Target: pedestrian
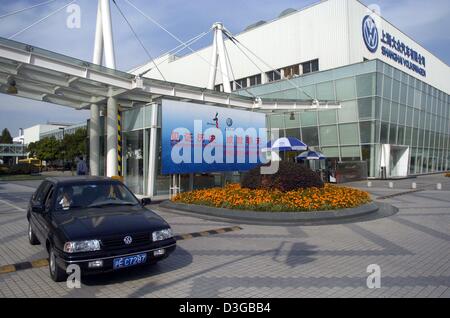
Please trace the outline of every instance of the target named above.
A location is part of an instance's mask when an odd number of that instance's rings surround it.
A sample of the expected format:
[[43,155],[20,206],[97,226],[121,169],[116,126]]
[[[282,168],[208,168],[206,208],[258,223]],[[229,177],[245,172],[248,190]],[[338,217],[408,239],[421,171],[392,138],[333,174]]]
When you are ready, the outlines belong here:
[[80,157],[80,158],[77,164],[77,175],[79,176],[86,175],[87,173],[87,165],[83,158],[84,157]]

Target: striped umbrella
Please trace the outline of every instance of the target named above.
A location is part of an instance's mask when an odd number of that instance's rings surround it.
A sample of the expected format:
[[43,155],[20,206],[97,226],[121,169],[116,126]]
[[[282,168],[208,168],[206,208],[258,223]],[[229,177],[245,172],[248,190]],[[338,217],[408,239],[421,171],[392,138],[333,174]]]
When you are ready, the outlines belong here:
[[296,159],[303,160],[325,160],[326,158],[323,154],[317,151],[306,151],[297,156]]
[[300,140],[296,138],[292,137],[284,137],[278,139],[272,143],[273,142],[268,142],[267,148],[263,149],[263,151],[278,151],[282,152],[291,151],[303,151],[308,149],[308,146]]

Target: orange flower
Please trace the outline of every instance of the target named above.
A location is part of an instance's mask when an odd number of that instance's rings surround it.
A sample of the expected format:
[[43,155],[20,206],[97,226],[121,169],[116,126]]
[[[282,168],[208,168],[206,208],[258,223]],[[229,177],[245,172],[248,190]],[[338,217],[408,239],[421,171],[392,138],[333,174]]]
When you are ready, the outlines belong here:
[[370,196],[367,192],[351,188],[338,186],[327,184],[321,189],[315,188],[299,189],[284,193],[278,190],[269,191],[260,189],[254,190],[243,188],[238,184],[229,184],[222,188],[217,188],[198,190],[180,194],[173,199],[173,201],[183,203],[247,210],[270,211],[303,211],[326,210],[350,208],[362,205],[371,201]]

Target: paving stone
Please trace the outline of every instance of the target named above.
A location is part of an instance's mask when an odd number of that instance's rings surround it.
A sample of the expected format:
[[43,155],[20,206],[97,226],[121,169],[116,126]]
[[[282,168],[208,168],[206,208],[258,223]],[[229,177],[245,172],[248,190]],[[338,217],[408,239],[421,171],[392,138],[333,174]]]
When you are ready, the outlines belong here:
[[[209,237],[203,237],[178,242],[178,248],[169,258],[152,268],[119,272],[83,281],[82,288],[77,290],[69,290],[65,283],[54,283],[49,277],[47,268],[36,268],[0,275],[0,297],[181,297],[343,297],[450,297],[450,193],[446,183],[437,176],[427,176],[416,179],[420,186],[430,186],[428,190],[384,200],[398,207],[400,212],[392,217],[351,224],[315,226],[268,226],[240,224],[233,222],[204,220],[193,215],[178,214],[174,211],[161,210],[154,206],[155,211],[167,220],[177,234],[187,233],[239,225],[243,230]],[[47,257],[41,246],[29,246],[26,236],[26,219],[24,209],[36,183],[1,183],[0,192],[0,266]],[[381,289],[369,289],[366,284],[368,275],[367,266],[377,264],[381,269]],[[377,195],[397,193],[408,188],[408,181],[399,181],[393,191],[384,187],[382,182],[375,182],[371,193]],[[439,181],[444,185],[444,191],[434,191],[430,185]],[[353,183],[352,185],[367,190],[364,184]],[[16,208],[3,202],[14,204]]]

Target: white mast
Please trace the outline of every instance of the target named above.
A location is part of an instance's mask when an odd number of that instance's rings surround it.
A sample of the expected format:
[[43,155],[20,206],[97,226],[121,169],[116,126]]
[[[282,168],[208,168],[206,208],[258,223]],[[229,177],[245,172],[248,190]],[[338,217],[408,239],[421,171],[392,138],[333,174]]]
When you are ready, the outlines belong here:
[[231,93],[231,89],[228,64],[226,56],[224,40],[223,35],[223,23],[218,22],[213,25],[214,35],[210,72],[208,85],[208,89],[214,90],[218,66],[218,62],[220,62],[220,72],[222,76],[222,80],[224,92]]
[[[93,63],[101,65],[103,58],[103,53],[105,56],[105,66],[112,69],[116,69],[114,46],[111,19],[110,4],[110,0],[98,0],[97,18],[95,40],[93,59]],[[117,150],[118,146],[118,132],[117,128],[118,122],[118,106],[117,101],[114,97],[110,96],[107,101],[107,118],[106,123],[107,139],[106,144],[107,148],[106,159],[106,175],[110,177],[118,174],[118,154]],[[90,159],[91,175],[99,175],[99,126],[100,122],[98,105],[94,104],[91,107],[90,134]],[[110,95],[112,95],[112,90],[110,89]]]

